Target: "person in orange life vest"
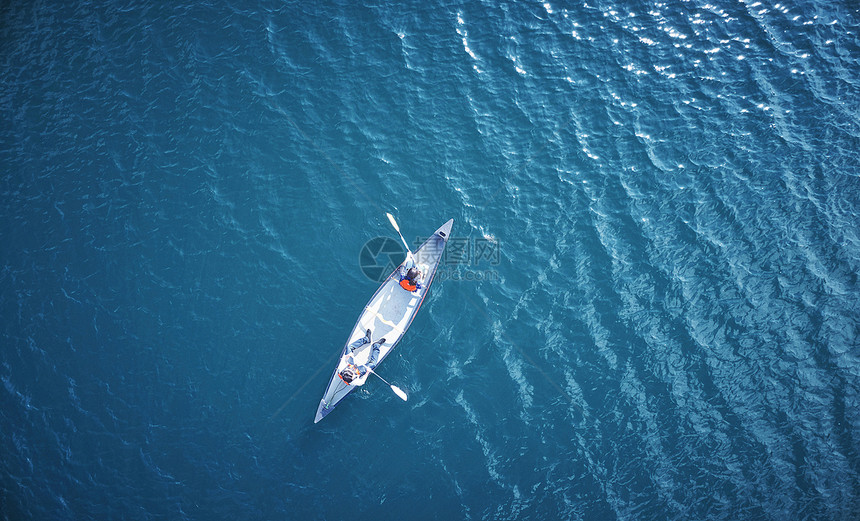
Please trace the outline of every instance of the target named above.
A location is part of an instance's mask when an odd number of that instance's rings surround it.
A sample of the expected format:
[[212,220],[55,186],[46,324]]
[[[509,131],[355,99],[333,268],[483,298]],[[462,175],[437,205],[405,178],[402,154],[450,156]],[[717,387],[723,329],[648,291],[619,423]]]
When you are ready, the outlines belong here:
[[423,276],[415,267],[414,259],[410,251],[407,257],[406,261],[400,268],[399,274],[400,276],[400,286],[407,291],[414,292],[423,287],[419,282]]
[[[377,364],[381,345],[385,343],[385,338],[380,339],[371,346],[371,355],[366,365],[356,365],[353,356],[354,352],[359,348],[371,342],[371,331],[368,329],[365,336],[355,341],[349,346],[350,356],[348,360],[348,364],[339,374],[340,378],[349,386],[353,381],[362,377],[370,370],[374,369]],[[357,382],[356,385],[362,385],[364,382]]]

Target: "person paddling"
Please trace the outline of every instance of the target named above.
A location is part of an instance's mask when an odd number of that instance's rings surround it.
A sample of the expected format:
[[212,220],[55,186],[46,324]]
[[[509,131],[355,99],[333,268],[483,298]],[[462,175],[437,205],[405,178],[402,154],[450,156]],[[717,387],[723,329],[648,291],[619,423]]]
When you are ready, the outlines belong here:
[[421,273],[414,267],[409,269],[406,273],[401,275],[400,286],[404,289],[411,292],[417,291],[417,290],[423,288],[419,281]]
[[407,257],[406,261],[400,268],[399,274],[400,276],[400,286],[405,290],[413,292],[423,288],[420,282],[422,275],[415,266],[415,263],[410,251]]
[[[359,380],[368,373],[369,370],[373,370],[377,364],[381,346],[387,340],[383,338],[372,344],[370,357],[366,365],[357,365],[353,356],[355,350],[371,341],[371,332],[368,328],[365,337],[359,339],[349,345],[350,353],[347,365],[343,370],[338,373],[340,377],[346,385],[351,385],[353,381]],[[363,385],[364,381],[358,381],[355,385]]]

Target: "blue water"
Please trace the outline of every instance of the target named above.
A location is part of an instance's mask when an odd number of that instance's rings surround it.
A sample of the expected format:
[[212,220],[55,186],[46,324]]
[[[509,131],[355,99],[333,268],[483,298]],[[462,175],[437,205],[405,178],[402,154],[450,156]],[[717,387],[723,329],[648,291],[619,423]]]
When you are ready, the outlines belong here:
[[[860,8],[854,1],[801,1],[461,2],[90,2],[5,2],[0,11],[0,512],[2,520],[129,519],[273,519],[857,520],[860,514]],[[451,219],[468,256],[443,268],[410,331],[378,372],[411,395],[406,404],[373,379],[317,425],[313,415],[350,328],[377,285],[362,273],[358,254],[373,237],[396,237],[384,215],[390,210],[411,242]],[[493,247],[497,257],[475,258],[479,244]]]

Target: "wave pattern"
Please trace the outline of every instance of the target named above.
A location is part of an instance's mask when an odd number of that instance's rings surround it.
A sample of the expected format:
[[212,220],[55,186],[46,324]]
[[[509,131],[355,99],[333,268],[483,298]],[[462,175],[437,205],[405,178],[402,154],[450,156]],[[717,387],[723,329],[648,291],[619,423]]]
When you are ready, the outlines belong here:
[[[213,517],[327,519],[342,515],[346,505],[362,517],[385,519],[855,519],[860,513],[858,307],[860,260],[860,118],[860,12],[851,2],[595,2],[354,3],[164,4],[135,0],[106,6],[83,2],[2,7],[1,164],[0,293],[3,348],[0,352],[0,502],[3,519],[92,517],[209,519]],[[344,336],[373,287],[357,270],[357,253],[369,238],[388,234],[384,211],[396,211],[409,238],[453,217],[457,237],[498,241],[500,262],[447,265],[450,274],[493,269],[498,278],[439,280],[398,352],[379,369],[412,395],[406,406],[371,383],[317,427],[310,420]]]

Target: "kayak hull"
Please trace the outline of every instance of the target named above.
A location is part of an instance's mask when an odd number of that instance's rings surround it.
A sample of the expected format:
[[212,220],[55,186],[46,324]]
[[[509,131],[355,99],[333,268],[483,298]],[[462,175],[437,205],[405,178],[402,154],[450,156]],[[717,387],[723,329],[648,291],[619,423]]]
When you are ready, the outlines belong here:
[[381,345],[377,366],[390,354],[405,334],[421,306],[434,279],[453,225],[453,218],[443,225],[414,252],[416,262],[424,275],[421,288],[411,293],[400,286],[399,266],[390,274],[373,295],[356,322],[344,346],[340,358],[318,407],[314,422],[317,423],[330,413],[347,395],[366,381],[369,373],[347,385],[339,376],[339,372],[346,366],[349,355],[349,345],[366,336],[366,331],[370,328],[372,341],[357,348],[352,355],[357,366],[367,364],[370,357],[372,343],[384,338],[385,342]]

